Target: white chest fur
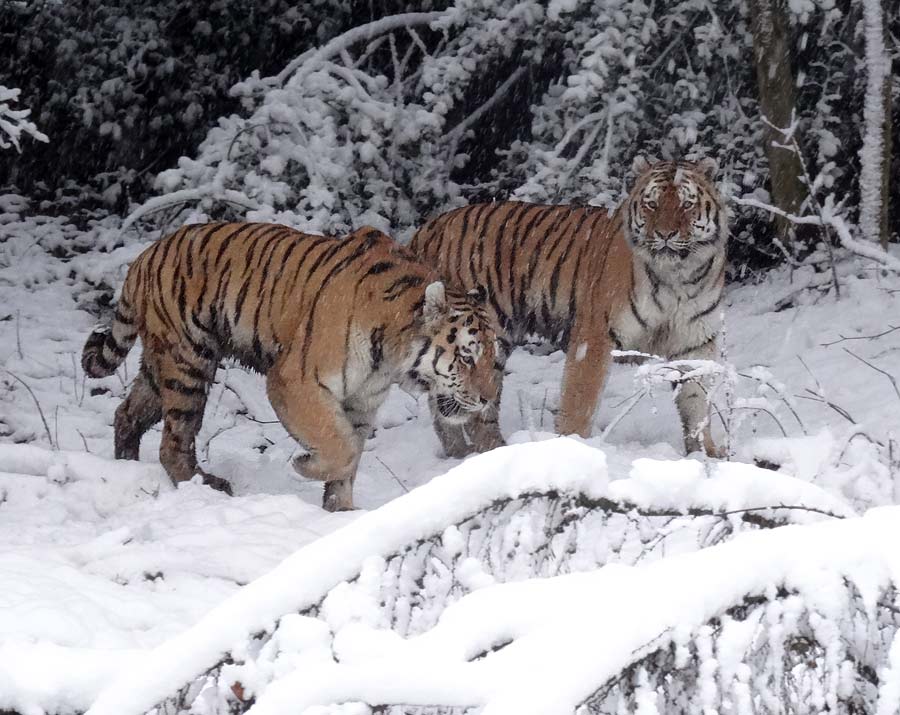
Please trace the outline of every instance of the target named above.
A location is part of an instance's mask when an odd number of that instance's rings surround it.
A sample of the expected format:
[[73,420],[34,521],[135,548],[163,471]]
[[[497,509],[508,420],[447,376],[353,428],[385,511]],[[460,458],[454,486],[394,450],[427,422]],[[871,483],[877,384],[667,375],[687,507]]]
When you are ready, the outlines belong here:
[[721,285],[719,278],[724,261],[724,253],[718,252],[699,260],[673,266],[650,266],[636,256],[633,271],[634,283],[628,304],[611,320],[612,333],[623,349],[641,351],[668,357],[686,357],[692,348],[704,345],[717,335],[721,321],[720,313]]

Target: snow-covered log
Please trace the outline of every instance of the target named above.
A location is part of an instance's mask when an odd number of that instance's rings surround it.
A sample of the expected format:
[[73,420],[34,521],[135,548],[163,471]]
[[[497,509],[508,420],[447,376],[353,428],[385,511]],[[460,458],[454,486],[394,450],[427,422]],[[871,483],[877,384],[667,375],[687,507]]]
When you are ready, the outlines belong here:
[[[507,447],[472,459],[426,485],[310,545],[210,613],[195,627],[161,646],[101,693],[90,715],[191,712],[307,712],[306,708],[360,701],[372,706],[415,705],[449,707],[478,706],[491,713],[570,712],[637,668],[653,653],[669,653],[683,669],[695,660],[690,648],[702,648],[703,628],[717,619],[740,620],[735,611],[750,604],[757,609],[750,625],[735,628],[749,644],[765,608],[779,609],[788,591],[802,594],[798,609],[828,607],[827,619],[854,613],[854,606],[832,582],[850,578],[868,599],[892,582],[885,576],[866,581],[858,568],[858,549],[869,549],[889,528],[889,519],[856,520],[848,505],[808,483],[746,465],[721,463],[708,470],[701,462],[636,460],[628,478],[612,478],[603,454],[570,438]],[[828,568],[818,539],[847,540],[846,548]],[[808,525],[810,531],[773,528],[791,523]],[[548,675],[523,684],[523,672]],[[551,695],[561,706],[547,710]],[[830,591],[817,591],[827,580]],[[692,555],[698,545],[711,547]]]

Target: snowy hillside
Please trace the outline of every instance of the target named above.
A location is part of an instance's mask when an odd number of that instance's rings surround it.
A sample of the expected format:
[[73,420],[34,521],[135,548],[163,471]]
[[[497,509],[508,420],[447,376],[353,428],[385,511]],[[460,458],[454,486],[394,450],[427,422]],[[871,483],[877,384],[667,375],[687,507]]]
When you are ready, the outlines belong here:
[[[843,299],[819,292],[812,268],[771,273],[763,284],[734,286],[727,295],[725,377],[715,397],[722,417],[713,428],[739,465],[681,459],[679,423],[658,367],[616,365],[588,445],[549,439],[564,357],[535,344],[510,359],[500,425],[515,447],[459,464],[441,457],[424,399],[393,391],[363,458],[356,492],[366,513],[327,515],[318,508],[321,485],[299,481],[289,464],[294,446],[270,411],[259,378],[234,367],[219,371],[198,443],[201,462],[236,485],[232,499],[193,483],[174,490],[157,464],[158,428],[146,437],[140,464],[112,462],[112,415],[140,358],[136,349],[116,377],[86,381],[77,360],[98,300],[120,282],[126,265],[152,237],[129,231],[123,242],[112,223],[81,231],[60,219],[22,217],[24,202],[6,196],[0,228],[0,661],[0,708],[23,713],[85,711],[123,715],[166,703],[168,713],[194,702],[193,712],[298,712],[282,703],[306,703],[312,712],[368,712],[352,705],[324,711],[312,707],[358,701],[377,705],[484,706],[483,712],[571,712],[609,712],[689,703],[752,713],[736,694],[752,685],[754,696],[848,707],[851,701],[892,712],[898,678],[893,656],[896,511],[868,509],[898,503],[900,402],[895,385],[900,334],[886,317],[900,314],[900,280],[846,256],[840,261]],[[553,710],[515,674],[552,668]],[[667,704],[650,697],[667,671],[680,679]]]

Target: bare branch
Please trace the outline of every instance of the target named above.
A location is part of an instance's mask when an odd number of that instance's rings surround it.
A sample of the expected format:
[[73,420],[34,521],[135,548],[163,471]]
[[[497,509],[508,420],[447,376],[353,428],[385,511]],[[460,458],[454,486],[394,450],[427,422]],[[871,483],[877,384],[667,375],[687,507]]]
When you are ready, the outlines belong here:
[[889,329],[877,334],[864,336],[845,336],[839,333],[840,339],[833,341],[824,343],[820,343],[820,346],[825,347],[831,346],[845,341],[856,340],[873,340],[882,337],[895,331],[900,330],[900,326],[889,326]]
[[53,438],[47,421],[43,411],[41,405],[31,387],[23,380],[14,373],[5,368],[0,368],[9,375],[26,389],[30,395],[36,406],[46,432],[48,441],[54,449],[58,448]]
[[900,388],[895,377],[886,371],[876,366],[850,350],[846,348],[842,348],[842,350],[874,370],[884,375],[889,379],[899,400],[900,398]]

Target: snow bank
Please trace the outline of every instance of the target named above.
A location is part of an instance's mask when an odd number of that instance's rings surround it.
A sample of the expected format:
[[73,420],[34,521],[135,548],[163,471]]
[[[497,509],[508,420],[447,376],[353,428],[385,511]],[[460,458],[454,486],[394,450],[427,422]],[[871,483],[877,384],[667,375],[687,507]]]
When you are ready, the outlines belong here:
[[24,713],[85,711],[114,676],[138,663],[146,651],[196,623],[210,608],[234,594],[242,585],[262,575],[301,546],[354,519],[354,514],[330,515],[292,496],[256,495],[231,499],[200,484],[188,483],[174,489],[159,464],[114,461],[79,452],[56,452],[27,445],[0,444],[0,710]]

